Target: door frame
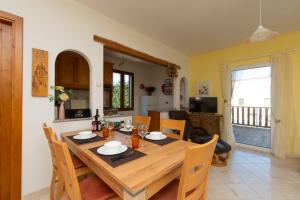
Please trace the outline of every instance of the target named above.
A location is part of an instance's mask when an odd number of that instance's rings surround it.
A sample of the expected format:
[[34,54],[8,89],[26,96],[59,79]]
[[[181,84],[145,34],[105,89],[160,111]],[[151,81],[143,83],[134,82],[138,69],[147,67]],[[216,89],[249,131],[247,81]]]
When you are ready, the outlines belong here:
[[[250,145],[239,143],[235,141],[234,142],[235,146],[236,146],[247,149],[261,152],[266,153],[270,153],[272,152],[273,144],[273,135],[271,130],[270,129],[271,139],[271,147],[270,149],[268,148],[261,147]],[[247,65],[238,66],[234,67],[231,68],[231,73],[229,74],[232,74],[232,72],[242,70],[252,69],[266,67],[270,67],[272,72],[272,64],[269,62],[264,62],[260,63]],[[272,113],[272,106],[271,108],[270,107]],[[230,80],[231,81],[232,81],[231,77]],[[272,81],[271,84],[272,86]],[[272,127],[272,122],[271,125]],[[232,91],[232,88],[231,89]]]
[[14,152],[14,157],[11,161],[12,170],[10,175],[11,179],[10,195],[10,199],[13,200],[21,199],[21,184],[22,180],[21,176],[22,166],[22,91],[23,83],[22,85],[23,77],[23,18],[0,10],[0,20],[7,22],[12,24],[13,34],[13,49],[12,80],[12,117],[12,122],[14,122],[12,133],[12,142],[11,151]]

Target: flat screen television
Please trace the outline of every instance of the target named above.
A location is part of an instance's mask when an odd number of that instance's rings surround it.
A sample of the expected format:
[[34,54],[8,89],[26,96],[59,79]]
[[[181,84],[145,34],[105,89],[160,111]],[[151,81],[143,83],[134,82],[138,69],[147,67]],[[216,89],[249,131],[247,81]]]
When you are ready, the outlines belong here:
[[217,113],[217,97],[190,97],[189,100],[189,112],[195,112],[212,113]]

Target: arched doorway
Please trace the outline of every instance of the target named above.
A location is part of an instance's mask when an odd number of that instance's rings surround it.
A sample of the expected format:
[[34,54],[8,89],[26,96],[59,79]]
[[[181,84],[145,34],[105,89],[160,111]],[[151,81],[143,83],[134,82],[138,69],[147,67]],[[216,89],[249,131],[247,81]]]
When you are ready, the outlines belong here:
[[[55,87],[60,86],[58,89],[62,87],[65,94],[66,94],[70,97],[64,102],[65,118],[69,119],[76,118],[85,118],[91,116],[90,105],[90,70],[88,62],[85,57],[78,52],[68,50],[60,53],[58,55],[55,62]],[[55,105],[57,106],[63,101],[60,97],[61,91],[55,91]],[[60,119],[64,118],[57,113],[55,115],[55,119]]]

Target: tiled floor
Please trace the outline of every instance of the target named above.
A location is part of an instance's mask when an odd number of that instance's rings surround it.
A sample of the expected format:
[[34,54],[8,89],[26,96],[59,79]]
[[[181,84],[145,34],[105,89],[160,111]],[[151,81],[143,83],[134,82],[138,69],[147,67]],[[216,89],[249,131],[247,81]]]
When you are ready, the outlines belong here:
[[231,160],[228,166],[223,168],[212,168],[210,172],[208,192],[208,199],[211,200],[300,200],[300,160],[292,159],[288,159],[284,160],[272,157],[267,154],[262,154],[250,151],[242,150],[233,151]]
[[[208,200],[300,200],[300,160],[292,159],[282,160],[269,155],[241,149],[237,149],[232,152],[231,160],[227,167],[220,168],[212,167],[210,173],[208,191]],[[49,198],[48,190],[44,190],[39,193],[24,198],[24,200],[48,200]]]
[[266,148],[271,148],[271,132],[270,128],[253,127],[249,126],[245,126],[233,125],[233,130],[235,137],[236,142],[243,144],[247,144],[249,145],[261,147]]

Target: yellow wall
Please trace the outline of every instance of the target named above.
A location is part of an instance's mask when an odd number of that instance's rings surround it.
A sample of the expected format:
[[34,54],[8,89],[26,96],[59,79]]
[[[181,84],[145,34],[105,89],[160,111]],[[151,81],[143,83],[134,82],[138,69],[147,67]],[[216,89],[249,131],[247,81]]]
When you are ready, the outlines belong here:
[[[207,80],[210,81],[211,95],[218,97],[219,113],[222,113],[222,100],[220,73],[220,65],[223,63],[229,63],[235,67],[242,67],[253,64],[257,64],[267,62],[269,61],[267,57],[265,58],[249,60],[241,62],[231,62],[233,61],[250,57],[255,57],[259,55],[269,54],[288,50],[292,49],[296,49],[296,52],[291,54],[291,58],[293,66],[293,77],[294,95],[294,99],[296,106],[296,119],[298,127],[298,140],[300,137],[300,133],[299,129],[300,125],[300,58],[300,31],[297,31],[278,35],[274,38],[264,42],[251,44],[243,43],[230,47],[210,52],[190,56],[189,61],[189,96],[196,96],[196,85],[197,81],[203,81]],[[297,141],[297,148],[300,153],[300,142]]]

